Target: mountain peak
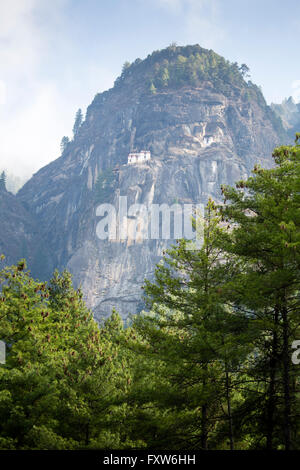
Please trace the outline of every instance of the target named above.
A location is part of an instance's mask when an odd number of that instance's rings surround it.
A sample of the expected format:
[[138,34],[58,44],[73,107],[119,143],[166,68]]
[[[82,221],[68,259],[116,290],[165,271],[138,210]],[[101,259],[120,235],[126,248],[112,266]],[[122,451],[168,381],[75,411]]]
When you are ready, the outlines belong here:
[[[220,185],[233,183],[249,174],[256,162],[265,167],[272,166],[271,151],[280,142],[281,122],[267,105],[258,87],[246,81],[247,67],[232,64],[213,52],[197,45],[183,47],[171,46],[125,66],[113,89],[97,95],[88,109],[86,118],[60,158],[40,170],[18,193],[18,197],[38,221],[42,236],[51,254],[51,266],[61,269],[67,268],[73,273],[75,285],[81,285],[86,299],[98,319],[115,307],[124,316],[139,309],[141,288],[145,277],[150,278],[163,250],[169,246],[172,240],[150,238],[134,241],[128,238],[123,242],[99,239],[96,230],[99,219],[96,212],[98,205],[109,203],[118,210],[120,196],[126,196],[129,205],[173,204],[175,200],[183,204],[205,204],[209,197],[220,201]],[[141,163],[128,164],[128,155],[135,150],[139,151],[143,149],[151,152],[151,159]],[[128,222],[129,231],[134,229],[134,220],[129,213]]]
[[271,107],[275,113],[279,116],[282,122],[284,127],[288,132],[291,138],[293,138],[296,131],[298,131],[300,124],[300,103],[295,102],[292,96],[288,97],[290,98],[286,98],[279,104],[271,103]]
[[186,85],[197,87],[201,86],[205,82],[209,81],[217,91],[227,94],[232,92],[232,87],[239,88],[253,88],[253,84],[247,81],[249,69],[244,63],[240,67],[236,62],[232,63],[213,51],[201,47],[198,43],[197,45],[179,46],[171,45],[164,49],[155,51],[147,56],[144,60],[138,59],[131,63],[125,62],[121,75],[115,80],[115,87],[121,87],[134,82],[143,80],[146,89],[154,94],[156,90],[163,90],[167,88],[179,88]]

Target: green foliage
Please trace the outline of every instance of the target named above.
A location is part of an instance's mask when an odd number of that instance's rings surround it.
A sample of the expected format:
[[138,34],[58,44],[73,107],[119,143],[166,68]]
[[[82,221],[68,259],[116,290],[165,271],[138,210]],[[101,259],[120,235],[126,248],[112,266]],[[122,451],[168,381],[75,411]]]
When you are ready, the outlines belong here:
[[162,91],[168,87],[173,89],[189,85],[197,87],[203,86],[203,82],[210,82],[214,86],[215,90],[226,95],[230,95],[239,91],[261,100],[262,95],[259,89],[249,81],[248,83],[243,79],[249,77],[249,69],[245,63],[239,67],[237,63],[231,63],[211,50],[203,49],[199,45],[182,47],[178,47],[174,43],[164,50],[154,52],[143,61],[138,60],[131,64],[127,63],[123,65],[121,76],[116,80],[115,85],[120,86],[126,81],[127,77],[139,77],[141,74],[150,84],[150,92],[154,94],[156,90]]
[[74,138],[77,135],[81,126],[83,121],[83,117],[82,110],[79,108],[77,112],[76,112],[74,125],[73,128],[73,132]]
[[[69,272],[55,272],[48,284],[32,279],[22,259],[16,266],[4,267],[0,272],[0,337],[7,345],[6,363],[0,365],[0,449],[115,449],[142,448],[179,450],[184,449],[300,449],[299,419],[299,391],[298,366],[291,362],[292,342],[299,339],[300,279],[300,147],[297,133],[295,146],[278,147],[273,154],[275,165],[272,169],[254,168],[253,175],[246,180],[237,182],[236,187],[223,187],[224,204],[217,206],[211,199],[207,205],[201,230],[204,245],[196,251],[186,240],[181,240],[169,250],[157,267],[154,280],[145,282],[145,306],[150,309],[134,317],[126,329],[116,311],[98,326],[85,305],[80,289],[74,289]],[[101,198],[111,194],[114,178],[111,169],[99,175],[98,184]],[[178,57],[178,73],[183,73],[186,61]]]
[[62,154],[66,149],[67,147],[70,142],[70,141],[69,137],[65,136],[64,135],[61,141],[60,147]]
[[7,348],[6,364],[0,366],[0,439],[2,449],[68,449],[98,447],[105,447],[115,441],[121,445],[118,426],[113,426],[115,404],[122,389],[126,384],[121,373],[121,365],[118,359],[118,346],[110,339],[121,326],[116,315],[100,329],[85,306],[80,291],[73,289],[69,273],[55,273],[48,285],[33,280],[26,270],[25,262],[21,261],[17,266],[4,268],[0,273],[1,290],[0,309],[1,322],[0,327],[0,337],[6,342]]
[[300,145],[280,147],[274,151],[275,168],[268,170],[255,166],[252,177],[245,181],[238,182],[235,188],[223,188],[224,198],[231,203],[219,208],[223,218],[231,223],[233,227],[229,237],[223,240],[223,246],[229,254],[240,257],[244,263],[243,269],[237,271],[228,286],[228,299],[245,312],[250,312],[257,331],[255,346],[257,357],[250,372],[257,382],[265,383],[263,395],[256,395],[265,398],[264,418],[267,448],[283,446],[287,449],[299,445],[297,434],[297,422],[295,418],[299,404],[295,384],[297,380],[297,370],[291,360],[291,344],[299,334],[298,318],[299,312],[299,297],[300,227],[299,192],[300,170]]
[[133,324],[137,339],[131,342],[130,348],[144,357],[143,369],[146,375],[135,372],[135,382],[132,393],[139,406],[131,415],[133,428],[137,428],[149,447],[205,449],[298,449],[300,444],[299,435],[299,383],[297,366],[292,363],[292,341],[299,339],[300,243],[300,204],[299,193],[300,171],[300,144],[293,147],[285,146],[274,150],[275,169],[266,170],[257,166],[249,180],[237,182],[236,188],[223,187],[224,205],[217,207],[210,201],[204,218],[204,244],[200,251],[187,250],[184,240],[170,250],[157,268],[154,282],[146,281],[145,292],[150,311],[136,317]]
[[[204,222],[204,242],[201,251],[189,250],[185,241],[180,241],[177,246],[168,251],[163,263],[157,266],[155,284],[147,281],[145,286],[146,298],[151,309],[151,313],[144,313],[136,318],[133,325],[142,339],[141,343],[145,353],[152,361],[156,358],[155,371],[160,370],[160,378],[151,394],[146,394],[145,408],[149,406],[147,399],[163,410],[164,418],[158,411],[159,431],[159,445],[163,448],[198,448],[207,449],[215,433],[223,427],[223,431],[233,442],[233,430],[228,428],[232,418],[230,407],[232,403],[232,390],[236,381],[236,373],[249,351],[249,345],[242,345],[248,322],[231,308],[225,305],[220,294],[222,287],[231,276],[235,266],[227,264],[216,246],[216,237],[220,235],[219,218],[214,204],[211,200],[207,206]],[[150,436],[149,446],[158,445]]]
[[241,67],[240,65],[239,69],[243,77],[248,76],[249,76],[250,69],[249,68],[246,64],[241,64]]
[[156,88],[153,83],[152,81],[149,88],[149,90],[151,94],[155,94],[157,90],[156,89]]
[[122,72],[123,74],[126,70],[127,69],[130,67],[130,63],[129,61],[125,61],[125,63],[124,63],[122,68]]

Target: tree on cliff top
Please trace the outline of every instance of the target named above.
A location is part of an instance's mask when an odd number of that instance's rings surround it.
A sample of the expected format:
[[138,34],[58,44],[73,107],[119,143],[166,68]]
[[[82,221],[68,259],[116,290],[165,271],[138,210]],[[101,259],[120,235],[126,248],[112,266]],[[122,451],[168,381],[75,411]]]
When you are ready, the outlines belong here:
[[73,132],[74,138],[78,133],[79,129],[82,124],[83,120],[83,117],[82,110],[79,108],[76,114],[75,119],[74,125],[73,128]]
[[4,171],[1,173],[0,180],[0,190],[6,190],[6,173]]

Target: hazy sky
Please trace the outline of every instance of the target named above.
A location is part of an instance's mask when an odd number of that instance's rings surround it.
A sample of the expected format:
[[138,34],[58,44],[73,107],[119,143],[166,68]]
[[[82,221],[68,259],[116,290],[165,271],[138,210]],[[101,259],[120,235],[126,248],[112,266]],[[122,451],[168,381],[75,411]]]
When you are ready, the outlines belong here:
[[75,113],[80,106],[84,112],[96,93],[111,87],[125,60],[134,61],[137,57],[144,58],[154,50],[164,48],[172,42],[182,45],[197,43],[206,48],[211,48],[233,62],[246,63],[250,68],[253,81],[261,87],[268,102],[280,102],[283,98],[293,95],[296,101],[300,101],[300,64],[298,53],[300,26],[300,0],[75,0],[0,0],[0,168],[4,167],[18,175],[30,174],[60,155],[59,146],[63,134],[71,136]]

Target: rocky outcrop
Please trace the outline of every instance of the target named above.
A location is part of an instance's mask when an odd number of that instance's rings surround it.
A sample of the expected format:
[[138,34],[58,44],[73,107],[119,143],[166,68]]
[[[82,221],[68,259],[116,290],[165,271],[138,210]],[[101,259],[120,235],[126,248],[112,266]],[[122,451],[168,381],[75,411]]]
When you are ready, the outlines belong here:
[[1,222],[0,235],[0,254],[5,254],[5,265],[16,264],[21,258],[26,258],[32,272],[33,276],[38,275],[45,278],[48,275],[50,267],[49,260],[49,254],[43,242],[43,238],[39,230],[39,226],[35,218],[13,194],[7,191],[5,187],[0,187],[0,218]]
[[282,121],[283,125],[291,139],[291,140],[295,137],[295,133],[300,131],[300,103],[295,103],[292,97],[288,97],[290,98],[283,100],[282,104],[276,104],[272,103],[271,106],[272,109],[275,113]]
[[[176,51],[162,51],[134,64],[117,82],[114,88],[95,97],[87,112],[86,118],[74,140],[69,144],[60,158],[43,168],[28,181],[17,196],[39,221],[44,239],[51,254],[51,269],[67,267],[73,274],[76,284],[82,286],[86,300],[98,319],[109,314],[114,306],[124,316],[137,311],[141,305],[141,286],[145,277],[151,277],[165,247],[173,241],[145,239],[116,241],[100,240],[96,233],[99,218],[95,212],[99,204],[108,202],[118,207],[119,196],[128,196],[128,205],[135,203],[143,204],[206,203],[209,196],[220,199],[220,184],[232,184],[237,180],[248,175],[256,162],[266,167],[272,166],[271,151],[285,137],[284,130],[256,87],[240,78],[240,85],[226,83],[226,87],[209,80],[199,80],[193,84],[185,82],[173,86],[149,81],[150,71],[169,57],[169,63],[191,53],[191,49],[177,48]],[[135,150],[151,150],[151,161],[127,166],[128,152]],[[212,53],[195,46],[194,54]],[[129,226],[137,223],[134,215],[127,219]]]

